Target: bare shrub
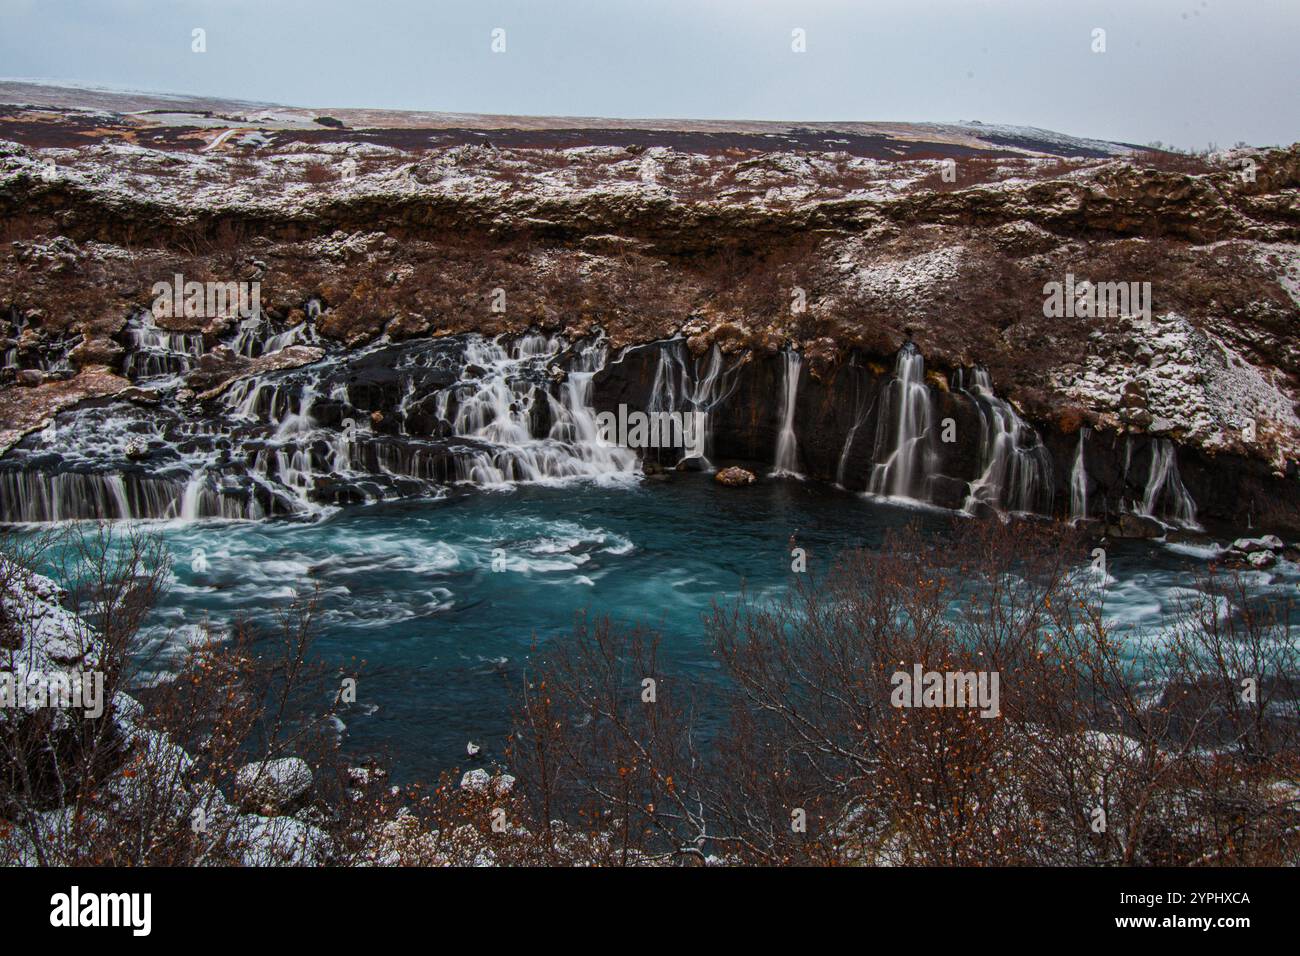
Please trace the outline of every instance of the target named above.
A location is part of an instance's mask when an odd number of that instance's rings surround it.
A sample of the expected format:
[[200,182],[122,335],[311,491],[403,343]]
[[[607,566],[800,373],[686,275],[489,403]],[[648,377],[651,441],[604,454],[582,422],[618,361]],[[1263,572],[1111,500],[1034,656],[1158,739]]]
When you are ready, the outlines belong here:
[[[913,530],[889,536],[879,550],[846,552],[822,578],[798,578],[784,597],[717,608],[709,623],[723,675],[713,686],[668,679],[655,665],[653,636],[582,622],[574,639],[549,648],[530,677],[511,756],[529,795],[532,832],[545,832],[554,818],[605,832],[624,854],[603,862],[718,861],[749,864],[830,863],[1129,865],[1278,862],[1295,851],[1296,662],[1282,621],[1257,608],[1226,617],[1189,611],[1151,637],[1115,634],[1105,612],[1106,590],[1082,560],[1081,541],[1061,529],[993,522],[964,526],[938,541]],[[893,697],[896,676],[918,665],[928,672],[998,675],[1000,698],[997,717],[965,706],[899,707]],[[1239,674],[1259,675],[1259,706],[1239,702]],[[658,702],[642,702],[640,681],[649,675],[658,682]],[[703,725],[696,714],[721,711],[726,717]],[[705,697],[721,708],[696,709]],[[1240,589],[1231,604],[1247,608]]]
[[[311,662],[312,603],[288,610],[272,635],[237,626],[227,639],[196,642],[166,668],[175,678],[136,691],[141,704],[99,721],[6,721],[0,739],[0,859],[12,862],[101,864],[292,863],[351,865],[794,865],[1274,865],[1293,861],[1300,846],[1300,692],[1288,607],[1260,600],[1234,575],[1212,572],[1192,596],[1149,635],[1116,631],[1107,611],[1107,581],[1088,567],[1088,543],[1069,529],[1043,524],[964,521],[941,534],[910,528],[888,534],[878,548],[826,556],[822,574],[794,576],[784,593],[717,605],[707,620],[718,670],[670,667],[656,633],[580,616],[571,635],[535,647],[505,757],[516,779],[482,773],[393,789],[381,767],[348,768],[328,723],[339,674]],[[125,687],[144,656],[137,638],[166,576],[155,544],[146,536],[116,537],[102,530],[65,539],[66,532],[11,543],[0,581],[7,598],[23,588],[21,563],[63,554],[69,602],[86,621],[86,640],[101,642],[113,692]],[[289,755],[306,757],[315,777],[294,808],[267,806],[254,769]],[[900,693],[917,669],[942,677],[934,701]],[[22,647],[21,620],[0,620],[0,649]]]
[[[113,703],[98,720],[50,709],[37,711],[28,719],[8,719],[0,732],[0,861],[62,865],[183,865],[251,862],[304,863],[347,858],[373,823],[371,813],[389,809],[383,800],[347,793],[348,775],[329,721],[339,677],[309,661],[315,602],[286,610],[277,633],[265,636],[239,624],[225,640],[212,633],[188,645],[180,660],[157,661],[157,651],[178,642],[163,639],[151,653],[142,629],[167,579],[167,564],[157,539],[134,531],[118,532],[106,525],[24,540],[6,549],[2,586],[7,605],[27,601],[23,563],[53,565],[66,590],[65,604],[85,626],[64,639],[79,641],[96,656],[81,661],[104,672],[105,699]],[[312,788],[299,798],[297,819],[263,803],[266,762],[291,755],[304,758],[313,770]],[[155,668],[172,676],[160,682],[141,681],[141,673]],[[31,627],[31,621],[9,621],[10,628]],[[140,700],[134,703],[121,692],[129,688]]]

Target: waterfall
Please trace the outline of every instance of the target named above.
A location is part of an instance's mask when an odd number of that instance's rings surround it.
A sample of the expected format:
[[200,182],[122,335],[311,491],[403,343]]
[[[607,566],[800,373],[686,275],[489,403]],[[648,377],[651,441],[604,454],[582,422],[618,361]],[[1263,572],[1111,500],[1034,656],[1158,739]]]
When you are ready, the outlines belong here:
[[1090,429],[1086,427],[1081,427],[1076,454],[1071,473],[1071,521],[1079,521],[1088,519],[1087,476],[1085,458],[1085,442],[1090,433]]
[[1199,529],[1200,525],[1196,521],[1196,504],[1181,480],[1179,472],[1175,447],[1170,439],[1156,439],[1152,446],[1152,457],[1142,504],[1138,510],[1138,514],[1190,528]]
[[106,474],[65,472],[47,476],[39,473],[8,470],[0,473],[0,491],[4,501],[3,520],[9,522],[37,522],[91,519],[128,519],[152,513],[163,514],[178,501],[183,487],[173,483],[111,473]]
[[798,386],[802,360],[800,352],[790,349],[784,352],[784,375],[782,391],[782,424],[778,439],[772,476],[802,478],[798,470],[798,445],[794,425]]
[[[485,486],[581,477],[598,478],[635,475],[638,459],[631,449],[600,443],[591,398],[591,380],[606,362],[607,349],[603,342],[587,345],[575,354],[557,396],[551,394],[552,364],[566,347],[564,340],[533,334],[518,340],[509,351],[501,343],[472,336],[467,345],[461,379],[441,394],[437,404],[444,409],[457,405],[452,423],[453,435],[474,439],[485,448],[473,451],[457,465],[460,480]],[[551,423],[544,437],[535,437],[534,430],[543,410]]]
[[133,380],[180,376],[188,372],[204,350],[202,334],[197,332],[171,332],[157,328],[152,312],[144,311],[128,321],[127,331],[129,345],[123,368],[124,375]]
[[699,413],[702,417],[704,455],[703,463],[707,469],[712,467],[709,460],[713,447],[712,412],[731,395],[735,388],[740,362],[727,362],[718,346],[713,344],[706,356],[690,358],[684,339],[677,338],[658,346],[658,362],[646,409],[647,413]]
[[314,319],[319,313],[319,304],[313,300],[308,305],[307,319],[277,331],[273,323],[261,314],[240,321],[235,335],[228,345],[232,351],[249,359],[276,353],[294,344],[317,344],[319,339],[315,330]]
[[971,369],[972,384],[967,388],[964,375],[958,377],[961,389],[971,398],[980,414],[981,427],[980,458],[982,473],[970,486],[963,510],[973,513],[981,504],[998,510],[1051,514],[1053,493],[1051,458],[1035,430],[1021,419],[1009,403],[994,394],[990,377],[984,368]]
[[934,471],[935,456],[932,444],[930,395],[925,383],[924,357],[912,343],[908,341],[897,354],[894,376],[885,387],[873,454],[874,465],[867,489],[869,494],[917,500],[927,500],[926,478]]
[[[38,522],[83,519],[143,519],[260,518],[276,515],[319,515],[342,503],[446,494],[446,486],[457,481],[492,486],[574,479],[629,480],[640,474],[635,451],[600,441],[592,396],[594,376],[605,366],[609,351],[603,339],[574,344],[534,332],[512,341],[471,336],[393,344],[384,341],[350,354],[335,354],[309,366],[272,371],[235,382],[200,411],[170,395],[148,408],[129,402],[112,402],[59,414],[50,428],[26,436],[0,460],[0,521]],[[688,391],[694,397],[716,396],[721,365],[710,365]],[[132,355],[174,342],[141,322]],[[162,365],[143,363],[137,369],[162,372]],[[268,339],[257,346],[263,354],[275,344]]]

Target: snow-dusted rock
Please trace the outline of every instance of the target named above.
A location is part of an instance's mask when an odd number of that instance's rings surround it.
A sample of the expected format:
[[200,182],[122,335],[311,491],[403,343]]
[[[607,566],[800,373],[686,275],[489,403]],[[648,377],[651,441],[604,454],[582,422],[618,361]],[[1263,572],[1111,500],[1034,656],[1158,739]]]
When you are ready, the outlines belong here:
[[1283,541],[1275,535],[1270,534],[1255,538],[1240,538],[1235,540],[1232,546],[1233,550],[1240,551],[1247,554],[1264,551],[1281,551],[1284,545]]
[[[68,708],[58,707],[55,711],[54,729],[59,732],[71,726],[73,718],[86,709],[77,707],[95,687],[95,678],[103,653],[102,642],[84,620],[61,605],[64,593],[51,579],[21,567],[0,556],[0,670],[5,676],[6,684],[15,689],[15,707],[0,706],[0,724],[5,723],[16,712],[23,714],[50,706],[61,688],[84,688]],[[16,691],[19,685],[42,693],[25,693],[20,700]],[[98,687],[102,693],[102,678],[100,674]]]
[[486,769],[477,768],[464,774],[460,783],[460,788],[473,792],[483,793],[487,791],[491,783],[491,776]]
[[1265,569],[1273,566],[1277,560],[1276,556],[1270,551],[1255,551],[1247,554],[1247,561],[1253,568],[1260,569]]
[[388,773],[376,767],[362,766],[364,767],[351,767],[347,768],[348,786],[352,788],[361,789],[369,785],[373,782],[385,779]]
[[508,774],[499,774],[494,776],[485,769],[477,768],[464,774],[460,784],[461,788],[474,793],[490,793],[495,796],[503,797],[512,792],[516,782],[516,778]]
[[113,697],[111,707],[114,719],[120,729],[133,728],[137,723],[144,712],[143,706],[134,698],[122,692],[118,692]]
[[327,834],[318,828],[291,817],[268,817],[255,814],[239,816],[232,826],[228,838],[228,844],[237,853],[244,866],[309,866],[321,864],[329,854],[330,842]]
[[312,787],[313,777],[310,767],[300,757],[290,757],[249,764],[241,768],[236,775],[236,785],[246,796],[248,803],[282,809],[298,802]]
[[1084,732],[1082,736],[1090,745],[1103,752],[1113,761],[1141,759],[1143,749],[1140,742],[1126,735],[1090,730]]
[[66,807],[34,814],[25,826],[10,828],[0,842],[4,857],[18,866],[64,865],[69,861],[66,851],[74,840],[74,810]]

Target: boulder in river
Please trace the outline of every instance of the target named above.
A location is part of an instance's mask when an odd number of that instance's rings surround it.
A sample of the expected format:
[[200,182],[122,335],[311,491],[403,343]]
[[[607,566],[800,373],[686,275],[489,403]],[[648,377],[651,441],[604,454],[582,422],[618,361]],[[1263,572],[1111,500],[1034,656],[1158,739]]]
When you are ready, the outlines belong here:
[[1118,523],[1111,530],[1115,537],[1122,538],[1151,539],[1161,537],[1165,529],[1158,520],[1142,515],[1127,513],[1120,516]]
[[715,482],[730,487],[738,487],[751,484],[757,479],[753,473],[740,467],[733,466],[720,470],[715,476]]
[[1284,546],[1283,540],[1272,534],[1256,538],[1240,538],[1233,541],[1232,549],[1247,554],[1266,551],[1273,552],[1281,551]]

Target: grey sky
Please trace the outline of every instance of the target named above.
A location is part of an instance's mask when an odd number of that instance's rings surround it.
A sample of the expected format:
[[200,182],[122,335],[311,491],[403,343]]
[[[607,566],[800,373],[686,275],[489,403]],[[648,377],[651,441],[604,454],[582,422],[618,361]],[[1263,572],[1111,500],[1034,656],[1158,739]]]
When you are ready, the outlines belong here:
[[[363,106],[513,114],[804,120],[977,120],[1039,126],[1079,135],[1141,143],[1159,140],[1184,147],[1300,141],[1300,2],[1290,0],[641,0],[0,0],[0,76],[46,77],[114,87],[223,96],[305,106]],[[207,53],[191,53],[191,29],[206,29]],[[791,52],[793,28],[807,31],[807,53]],[[506,29],[506,53],[489,49],[494,27]],[[1106,53],[1092,53],[1092,30],[1106,29]]]

